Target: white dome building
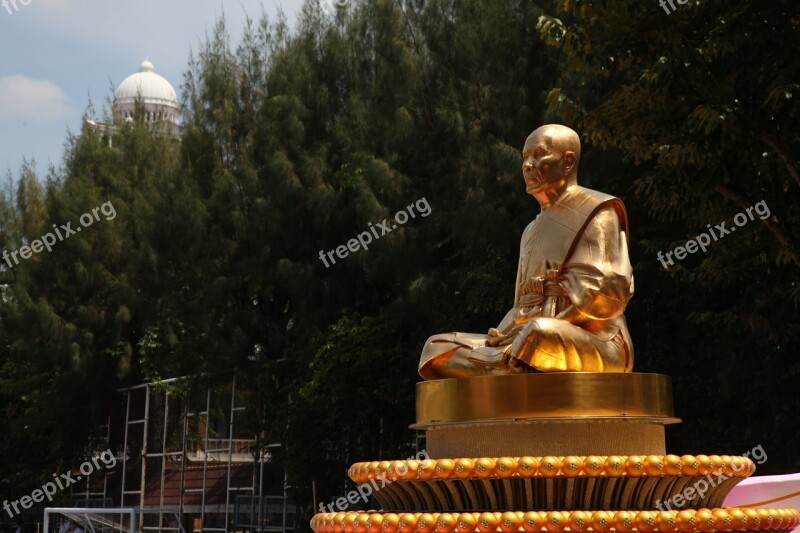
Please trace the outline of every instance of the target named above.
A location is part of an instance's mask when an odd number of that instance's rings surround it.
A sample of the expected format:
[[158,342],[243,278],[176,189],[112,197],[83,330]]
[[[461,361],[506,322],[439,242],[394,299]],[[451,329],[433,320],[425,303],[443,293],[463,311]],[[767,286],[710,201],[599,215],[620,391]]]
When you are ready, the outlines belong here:
[[164,122],[168,124],[171,130],[178,131],[180,108],[175,90],[167,80],[154,72],[154,65],[146,59],[140,66],[138,72],[129,76],[119,84],[115,92],[113,106],[114,119],[118,121],[133,119],[137,99],[141,100],[145,109],[145,122],[149,124]]

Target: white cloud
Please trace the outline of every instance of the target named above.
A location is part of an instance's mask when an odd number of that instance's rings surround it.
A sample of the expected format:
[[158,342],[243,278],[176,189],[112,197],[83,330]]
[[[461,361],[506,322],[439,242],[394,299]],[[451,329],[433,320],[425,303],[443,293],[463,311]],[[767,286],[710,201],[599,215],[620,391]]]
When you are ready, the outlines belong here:
[[67,102],[68,98],[58,85],[50,81],[32,79],[23,75],[14,75],[10,76],[0,77],[0,119],[9,118],[18,118],[36,120],[49,120],[65,118],[71,115],[72,111]]

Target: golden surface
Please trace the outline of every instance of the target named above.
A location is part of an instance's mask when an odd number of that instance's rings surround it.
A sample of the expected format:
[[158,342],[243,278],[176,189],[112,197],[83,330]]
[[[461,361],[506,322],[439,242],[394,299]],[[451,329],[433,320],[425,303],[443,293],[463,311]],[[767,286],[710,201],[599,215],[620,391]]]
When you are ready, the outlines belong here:
[[[457,512],[479,510],[490,511],[549,510],[655,509],[683,493],[683,507],[688,509],[711,508],[721,505],[732,488],[755,471],[755,464],[746,457],[693,455],[572,456],[451,458],[399,461],[378,461],[354,464],[348,471],[349,477],[356,483],[374,487],[374,496],[386,512]],[[705,486],[702,491],[693,490],[691,496],[685,494],[688,487]],[[709,478],[719,482],[709,483]]]
[[563,373],[515,374],[477,377],[466,379],[448,379],[419,382],[416,387],[417,422],[414,428],[428,428],[442,424],[504,420],[547,419],[635,419],[666,424],[680,422],[673,414],[670,377],[664,375],[643,373]]
[[387,513],[373,512],[321,513],[314,516],[309,524],[316,533],[423,533],[522,532],[603,532],[671,533],[751,531],[790,531],[800,525],[800,513],[793,509],[764,509],[714,508],[708,509],[673,511],[626,510],[572,511],[527,511],[444,513]]
[[632,268],[628,256],[628,222],[624,204],[618,198],[577,185],[577,171],[581,149],[578,133],[562,125],[546,125],[535,130],[526,140],[522,153],[522,172],[526,191],[541,205],[541,212],[528,226],[522,235],[513,306],[496,328],[490,328],[487,334],[453,333],[434,335],[426,342],[420,359],[419,374],[427,380],[531,372],[581,371],[592,372],[630,372],[633,365],[633,349],[623,312],[634,291]]
[[[360,462],[352,465],[348,471],[349,478],[356,483],[366,483],[373,479],[399,481],[423,479],[428,480],[466,479],[472,477],[485,478],[584,477],[626,477],[705,476],[709,474],[746,478],[753,474],[756,466],[750,458],[739,456],[648,455],[627,456],[571,456],[476,458],[448,458],[438,459]],[[699,458],[704,458],[709,464],[708,470],[698,471]],[[712,468],[712,462],[720,465]]]
[[428,426],[426,430],[426,451],[431,458],[454,457],[548,456],[591,455],[663,455],[667,453],[664,435],[664,422],[643,421],[633,418],[598,419],[586,418],[566,422],[562,419],[550,420],[503,420],[490,422],[447,424]]

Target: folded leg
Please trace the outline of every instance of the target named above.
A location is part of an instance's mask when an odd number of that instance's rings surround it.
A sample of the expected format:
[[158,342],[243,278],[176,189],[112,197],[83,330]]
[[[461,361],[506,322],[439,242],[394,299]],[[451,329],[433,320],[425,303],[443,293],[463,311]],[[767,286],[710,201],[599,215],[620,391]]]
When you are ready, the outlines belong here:
[[593,333],[564,320],[540,317],[531,320],[515,340],[511,350],[511,356],[534,369],[545,372],[552,371],[623,372],[627,370],[628,351],[621,331],[601,334]]

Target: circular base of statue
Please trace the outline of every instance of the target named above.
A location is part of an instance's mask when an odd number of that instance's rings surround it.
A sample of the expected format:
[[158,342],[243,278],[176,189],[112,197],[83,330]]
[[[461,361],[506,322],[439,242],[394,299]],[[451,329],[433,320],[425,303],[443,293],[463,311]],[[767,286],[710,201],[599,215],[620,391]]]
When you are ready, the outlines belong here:
[[670,455],[600,456],[573,456],[455,458],[355,463],[347,472],[352,481],[368,489],[385,511],[396,512],[522,511],[654,509],[679,497],[682,508],[719,508],[732,488],[755,471],[755,464],[746,457],[713,455],[683,456]]
[[520,421],[486,422],[474,424],[454,424],[431,428],[426,431],[426,451],[431,458],[456,457],[492,457],[513,456],[620,455],[666,455],[664,427],[662,423],[625,419],[598,419],[589,420],[557,421]]
[[346,533],[355,532],[388,533],[457,532],[461,533],[482,532],[510,532],[514,531],[558,533],[591,531],[596,532],[659,533],[790,531],[800,524],[800,513],[793,509],[706,508],[677,511],[650,511],[646,510],[616,511],[529,511],[438,513],[384,513],[372,511],[363,512],[321,513],[314,516],[311,521],[311,528],[318,533]]
[[670,377],[664,375],[644,373],[604,373],[559,372],[504,375],[427,381],[416,384],[417,423],[411,428],[427,430],[426,451],[432,457],[485,457],[539,455],[665,455],[664,425],[680,422],[673,412]]

